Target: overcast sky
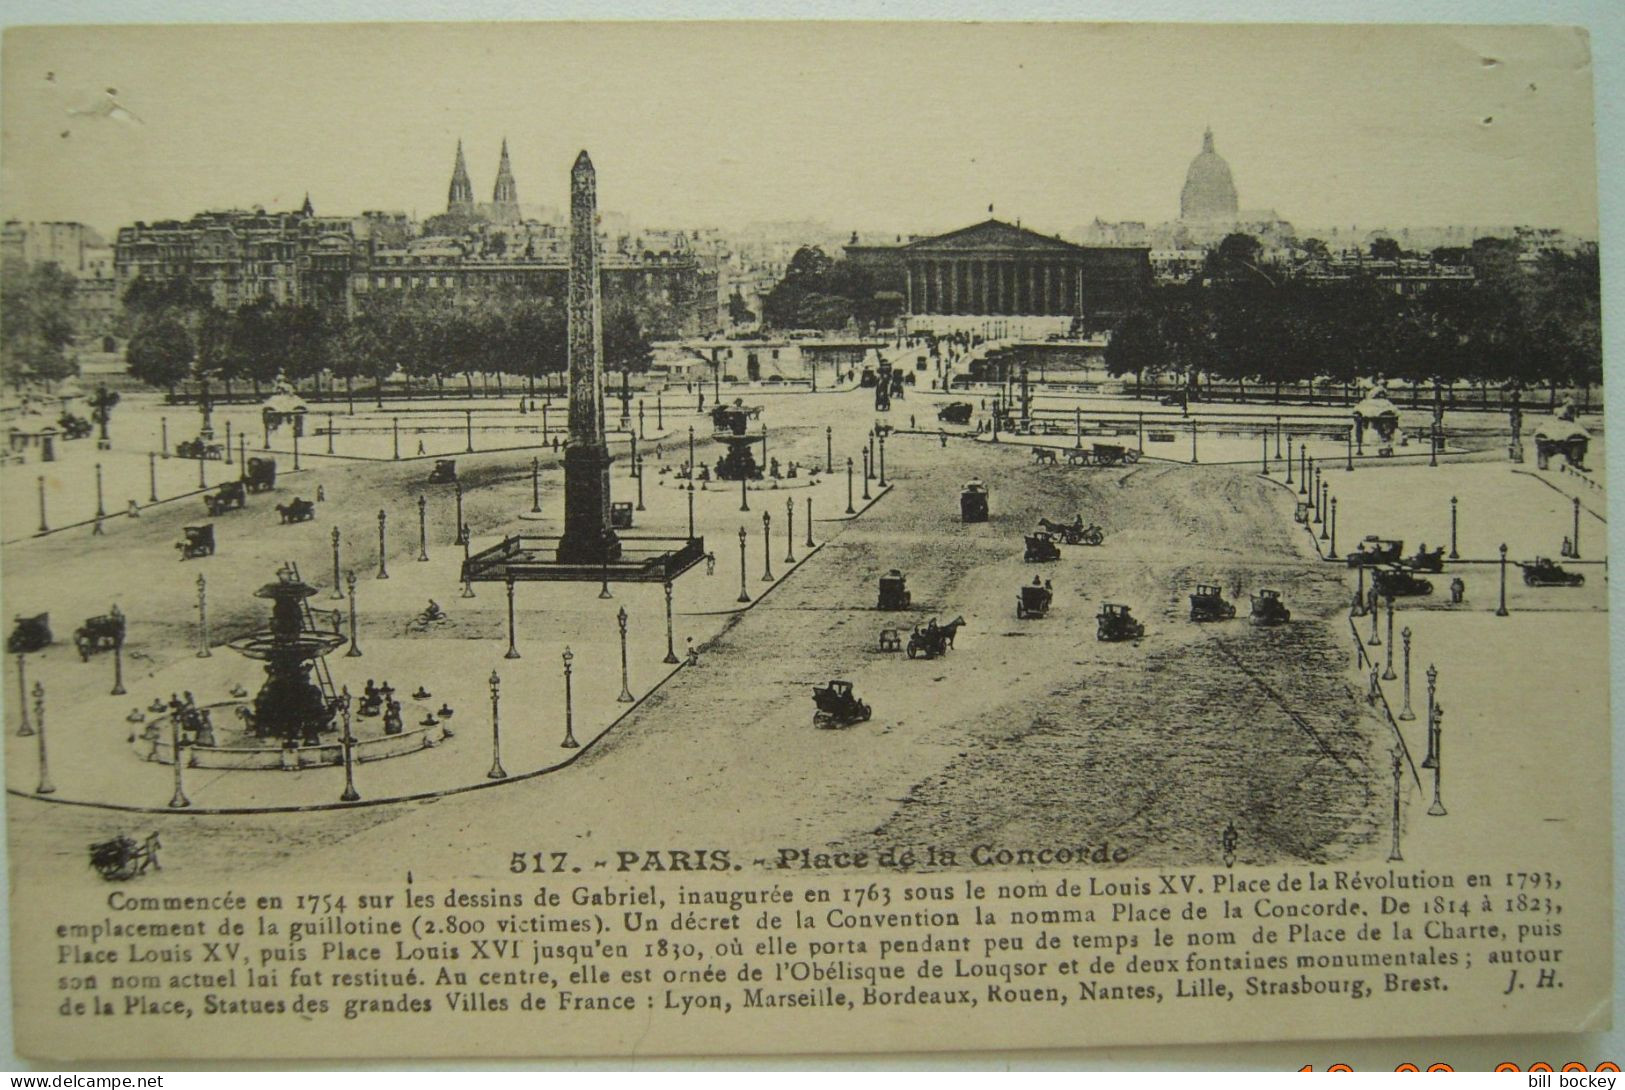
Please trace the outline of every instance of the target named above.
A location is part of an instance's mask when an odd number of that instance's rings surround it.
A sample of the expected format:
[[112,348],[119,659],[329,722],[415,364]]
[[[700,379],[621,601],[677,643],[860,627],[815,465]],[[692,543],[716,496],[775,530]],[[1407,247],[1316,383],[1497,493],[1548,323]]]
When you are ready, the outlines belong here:
[[1534,223],[1595,234],[1596,201],[1589,49],[1582,33],[1534,28],[1423,28],[689,23],[659,26],[622,24],[8,29],[0,69],[0,202],[8,218],[81,220],[102,228],[225,207],[297,208],[308,190],[319,214],[381,209],[429,214],[443,210],[456,140],[463,138],[477,198],[489,200],[501,139],[506,134],[522,203],[566,206],[569,165],[584,146],[599,169],[600,204],[650,226],[738,226],[757,220],[817,218],[837,229],[942,231],[996,214],[1053,233],[1096,219],[1174,219],[1185,172],[1209,123],[1234,173],[1243,209],[1272,209],[1301,227]]

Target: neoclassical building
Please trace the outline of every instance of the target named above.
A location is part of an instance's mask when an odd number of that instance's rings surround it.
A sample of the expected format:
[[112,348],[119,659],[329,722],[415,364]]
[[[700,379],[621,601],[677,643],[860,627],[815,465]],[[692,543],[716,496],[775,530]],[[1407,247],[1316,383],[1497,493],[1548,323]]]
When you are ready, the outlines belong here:
[[1083,247],[994,218],[944,235],[918,239],[897,248],[896,255],[904,267],[906,311],[914,315],[1063,316],[1081,317],[1109,315],[1123,311],[1150,282],[1149,249],[1140,247]]

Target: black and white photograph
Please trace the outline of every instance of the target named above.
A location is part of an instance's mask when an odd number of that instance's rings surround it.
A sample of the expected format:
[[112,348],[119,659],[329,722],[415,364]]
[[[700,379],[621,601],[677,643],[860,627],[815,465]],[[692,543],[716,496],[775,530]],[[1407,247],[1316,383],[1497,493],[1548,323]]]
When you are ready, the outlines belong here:
[[0,563],[14,1050],[33,1061],[600,1057],[980,1050],[1606,1030],[1613,1010],[1607,454],[1591,41],[1578,27],[767,21],[10,26],[3,36]]

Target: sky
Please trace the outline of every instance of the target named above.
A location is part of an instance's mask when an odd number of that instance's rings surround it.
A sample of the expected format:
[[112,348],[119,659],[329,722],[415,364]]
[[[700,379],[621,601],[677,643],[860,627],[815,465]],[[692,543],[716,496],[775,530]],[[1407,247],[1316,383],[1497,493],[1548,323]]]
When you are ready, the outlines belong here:
[[1300,227],[1542,224],[1596,234],[1596,175],[1589,48],[1583,31],[1530,27],[1441,27],[826,23],[492,24],[7,28],[0,58],[0,209],[8,218],[81,220],[102,229],[228,207],[298,208],[307,190],[321,215],[378,209],[426,215],[443,210],[456,141],[462,138],[477,197],[489,199],[501,140],[506,135],[522,203],[565,207],[570,163],[586,147],[598,168],[600,204],[646,226],[739,228],[754,221],[816,219],[838,230],[940,232],[995,214],[1053,234],[1099,219],[1161,222],[1176,217],[1185,171],[1209,124],[1237,182],[1242,209],[1271,209]]

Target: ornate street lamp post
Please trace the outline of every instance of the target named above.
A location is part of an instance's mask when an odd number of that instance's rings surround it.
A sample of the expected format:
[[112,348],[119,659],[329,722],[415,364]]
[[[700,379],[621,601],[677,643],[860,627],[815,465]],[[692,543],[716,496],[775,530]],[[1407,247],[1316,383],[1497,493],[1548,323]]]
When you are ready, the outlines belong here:
[[[300,468],[299,444],[300,438],[300,432],[296,424],[291,437],[292,441],[293,469],[297,472]],[[200,466],[200,486],[202,479]]]
[[1572,501],[1573,507],[1573,532],[1571,557],[1578,560],[1581,556],[1580,547],[1580,524],[1581,500],[1576,496]]
[[1428,751],[1422,764],[1423,768],[1432,769],[1437,762],[1437,754],[1435,750],[1436,739],[1433,733],[1433,727],[1435,715],[1437,670],[1431,663],[1426,671],[1427,683],[1427,737]]
[[832,472],[833,463],[832,450],[832,426],[826,425],[826,456],[825,473]]
[[879,435],[879,477],[878,484],[880,488],[884,489],[888,487],[885,471],[885,435]]
[[641,454],[637,458],[636,466],[637,468],[637,497],[636,510],[640,512],[645,510],[644,500],[643,457]]
[[539,502],[539,458],[533,455],[532,464],[532,484],[533,502],[531,513],[535,514],[541,512],[541,508]]
[[846,465],[847,471],[847,482],[848,504],[845,512],[849,515],[855,514],[855,510],[853,504],[853,460],[848,456]]
[[392,458],[398,461],[400,457],[399,450],[399,438],[398,417],[392,417]]
[[331,529],[330,537],[332,548],[333,588],[330,598],[334,600],[342,600],[344,596],[340,571],[341,530],[336,526]]
[[863,485],[863,498],[867,500],[871,499],[869,487],[869,482],[872,476],[872,456],[866,448],[863,452],[864,462]]
[[1317,520],[1321,525],[1320,540],[1328,540],[1329,536],[1327,522],[1325,514],[1329,507],[1328,499],[1329,495],[1329,482],[1322,481],[1321,486],[1321,518]]
[[876,461],[875,443],[876,437],[875,429],[871,428],[868,435],[867,452],[868,456],[865,466],[865,477],[866,481],[873,478]]
[[738,534],[741,558],[741,588],[737,602],[742,604],[749,603],[751,599],[746,588],[746,551],[747,533],[744,527],[740,527]]
[[764,512],[762,517],[764,532],[764,574],[761,581],[770,583],[775,579],[771,570],[771,553],[772,549],[770,527],[771,517],[769,513]]
[[1411,675],[1410,664],[1412,633],[1411,629],[1407,626],[1402,629],[1403,651],[1403,708],[1397,719],[1403,721],[1413,721],[1415,717],[1411,707]]
[[1401,799],[1402,761],[1399,753],[1396,749],[1392,755],[1393,799],[1392,830],[1391,848],[1388,862],[1397,862],[1402,861],[1400,842],[1401,838]]
[[385,510],[381,509],[378,514],[379,538],[379,569],[376,578],[384,581],[389,578],[386,565],[386,533],[387,515]]
[[667,641],[668,645],[667,652],[663,662],[669,665],[675,665],[679,662],[674,649],[673,606],[673,583],[668,579],[664,584],[664,588]]
[[500,678],[494,669],[488,680],[491,696],[493,763],[487,774],[488,779],[505,779],[508,775],[502,766],[500,752],[499,704],[500,696]]
[[456,520],[458,531],[454,544],[461,545],[466,545],[468,536],[463,514],[463,494],[460,480],[454,482],[456,509]]
[[1370,594],[1371,635],[1367,642],[1369,646],[1381,646],[1382,642],[1378,630],[1380,607],[1380,597],[1374,574]]
[[[96,492],[96,517],[101,518],[105,517],[103,489],[103,466],[99,462],[94,465]],[[1578,501],[1576,501],[1576,511],[1578,508]]]
[[573,734],[572,664],[574,656],[567,645],[562,654],[565,694],[565,735],[560,747],[569,749],[578,748],[579,744]]
[[787,519],[786,526],[787,550],[785,560],[786,565],[793,565],[796,561],[793,551],[794,545],[794,503],[793,498],[786,497],[786,513]]
[[354,784],[353,769],[353,751],[355,740],[352,731],[351,710],[352,698],[347,685],[342,688],[339,699],[339,705],[343,730],[343,752],[345,776],[345,786],[340,797],[342,802],[359,802],[360,796]]
[[1330,501],[1330,536],[1329,547],[1327,555],[1328,559],[1337,560],[1338,556],[1336,545],[1336,531],[1338,500],[1334,496]]
[[149,462],[149,503],[158,503],[158,498],[156,486],[156,463],[157,457],[155,453],[149,452],[148,456]]
[[741,490],[741,512],[749,512],[747,486],[748,478],[748,474],[741,472],[740,480]]
[[26,655],[18,652],[17,657],[20,711],[18,736],[25,737],[33,735],[34,731],[30,721],[28,704],[29,700],[29,690],[27,685],[25,667]]
[[619,609],[617,617],[620,641],[622,685],[621,691],[617,698],[617,702],[630,703],[635,699],[629,688],[627,636],[628,620],[628,615],[624,606]]
[[202,658],[211,657],[206,603],[206,579],[200,572],[196,581],[198,593],[199,635],[199,647],[195,657]]
[[459,597],[466,598],[472,598],[476,596],[472,588],[472,583],[469,565],[471,536],[468,532],[468,527],[462,526],[460,533],[461,543],[463,550],[463,560],[461,571],[463,587]]
[[1452,495],[1450,503],[1451,507],[1451,544],[1449,554],[1450,560],[1459,559],[1457,547],[1458,498]]
[[504,657],[508,659],[519,659],[521,656],[516,647],[515,604],[515,580],[511,573],[506,580],[508,632],[509,645]]
[[808,549],[814,548],[813,532],[812,497],[809,495],[806,499],[806,537],[805,544]]
[[1506,603],[1507,551],[1507,545],[1503,543],[1499,546],[1500,560],[1500,601],[1496,612],[1496,616],[1502,617],[1509,616]]
[[1307,494],[1308,473],[1307,446],[1306,441],[1300,441],[1299,471],[1299,495]]
[[1261,475],[1268,477],[1270,474],[1268,463],[1269,435],[1267,431],[1261,432]]
[[34,712],[38,738],[39,768],[39,780],[36,790],[37,794],[49,794],[56,791],[49,778],[46,742],[46,721],[44,711],[44,700],[45,692],[41,683],[36,681],[33,688]]
[[114,670],[115,674],[114,683],[110,695],[126,695],[126,690],[122,678],[122,648],[125,637],[124,616],[116,604],[109,610],[116,626],[116,633],[114,641]]
[[1393,668],[1395,598],[1391,593],[1387,598],[1387,627],[1386,662],[1382,680],[1394,680],[1397,676]]
[[426,496],[420,493],[417,503],[419,513],[420,533],[420,548],[418,562],[427,562],[429,559],[426,546],[426,513],[427,501]]
[[348,589],[350,632],[350,645],[345,657],[361,657],[362,653],[359,647],[359,633],[357,621],[357,580],[353,570],[346,574],[346,585]]
[[42,534],[48,532],[48,527],[46,515],[46,493],[45,478],[42,474],[37,479],[38,502],[39,512],[39,526],[38,533]]
[[168,804],[171,809],[187,808],[192,804],[185,794],[183,782],[185,759],[183,753],[183,743],[178,716],[170,715],[174,789],[172,797]]

